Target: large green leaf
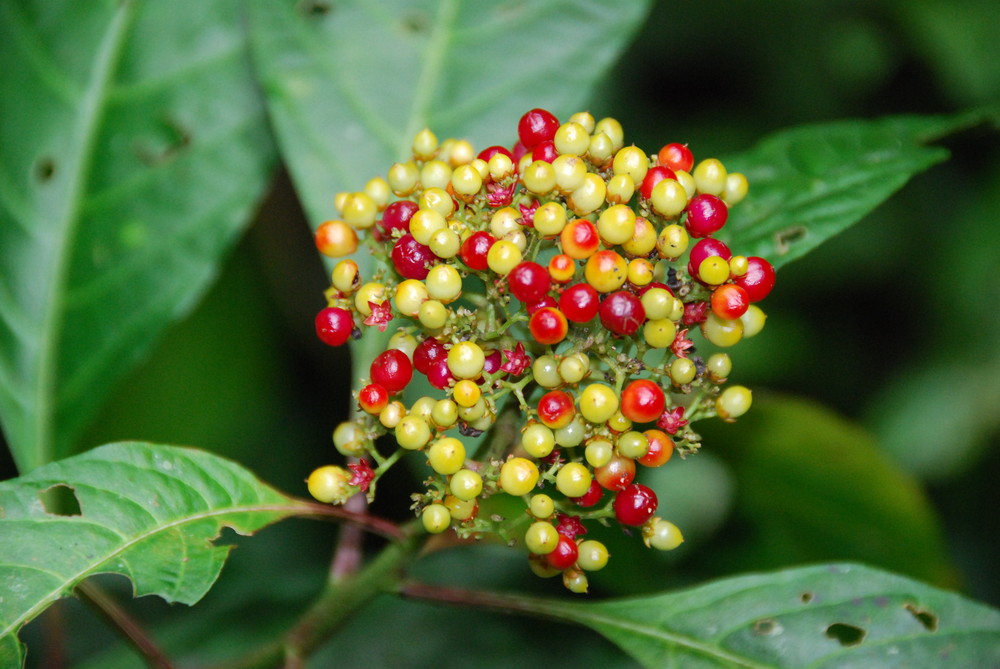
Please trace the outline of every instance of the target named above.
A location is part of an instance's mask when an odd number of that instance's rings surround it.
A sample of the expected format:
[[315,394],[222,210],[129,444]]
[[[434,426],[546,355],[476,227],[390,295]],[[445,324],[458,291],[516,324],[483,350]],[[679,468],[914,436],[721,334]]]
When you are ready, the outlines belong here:
[[927,143],[988,118],[998,119],[997,110],[972,112],[951,117],[894,117],[871,121],[846,121],[799,127],[777,133],[763,140],[753,149],[725,160],[728,169],[745,173],[750,183],[748,198],[736,207],[724,231],[718,235],[740,254],[766,256],[777,267],[796,259],[858,221],[899,189],[914,175],[947,158],[948,151]]
[[725,550],[716,550],[705,559],[731,573],[754,568],[772,568],[814,561],[854,560],[862,561],[938,584],[949,585],[955,581],[938,524],[929,501],[914,478],[900,470],[864,430],[824,408],[805,400],[757,394],[752,410],[732,425],[710,420],[696,426],[705,435],[705,447],[729,460],[737,477],[735,516],[731,535],[720,538],[727,543]]
[[[0,483],[0,619],[0,668],[19,666],[25,653],[16,636],[21,627],[91,574],[120,573],[132,579],[136,595],[156,594],[169,601],[192,604],[199,600],[215,582],[231,547],[212,544],[224,526],[246,535],[286,516],[304,513],[308,505],[285,496],[257,480],[252,474],[231,461],[198,450],[148,444],[123,442],[104,446],[83,454],[40,467],[20,478]],[[61,508],[52,493],[67,495]]]
[[609,638],[648,667],[682,667],[686,669],[705,667],[814,667],[986,667],[1000,664],[1000,611],[910,579],[860,565],[833,564],[731,578],[675,593],[596,603],[575,603],[504,597],[506,608],[546,615],[588,626]]
[[273,155],[262,107],[252,84],[238,4],[232,0],[198,2],[181,12],[171,3],[109,0],[81,3],[68,0],[26,0],[0,3],[0,253],[0,419],[22,473],[71,452],[75,438],[118,379],[145,352],[163,328],[187,312],[215,274],[221,257],[246,223],[267,182]]

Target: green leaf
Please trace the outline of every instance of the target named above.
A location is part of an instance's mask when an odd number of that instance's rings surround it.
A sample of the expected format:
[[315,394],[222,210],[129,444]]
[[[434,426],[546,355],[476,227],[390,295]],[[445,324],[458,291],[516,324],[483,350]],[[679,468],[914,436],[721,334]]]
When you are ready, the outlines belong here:
[[82,3],[65,0],[26,0],[0,3],[0,185],[0,377],[0,415],[18,467],[23,472],[70,453],[75,439],[116,382],[148,349],[165,327],[187,313],[215,275],[221,257],[248,221],[268,179],[274,157],[263,110],[252,83],[238,5],[230,0],[208,0],[179,12],[171,3],[106,0]]
[[730,426],[715,420],[697,424],[707,448],[731,462],[737,481],[734,530],[725,549],[714,550],[704,559],[731,572],[757,568],[771,568],[813,561],[853,560],[862,561],[942,585],[956,583],[934,511],[916,479],[900,470],[864,430],[820,406],[805,400],[771,396],[758,392],[751,411]]
[[913,117],[894,117],[871,121],[846,121],[799,127],[779,132],[761,141],[754,149],[723,160],[730,170],[745,173],[751,186],[748,197],[736,207],[724,231],[718,235],[740,254],[767,257],[777,268],[802,256],[823,242],[857,222],[904,185],[912,176],[949,157],[946,149],[927,145],[931,141],[986,120],[999,118],[997,110],[979,110],[955,116]]
[[[136,596],[156,594],[171,602],[196,603],[217,579],[231,547],[212,544],[224,526],[246,535],[290,515],[303,513],[308,504],[287,497],[257,480],[251,473],[232,462],[199,450],[131,442],[106,445],[83,454],[45,465],[19,478],[0,483],[0,593],[0,667],[18,666],[25,653],[16,636],[21,627],[92,574],[119,573],[132,579]],[[54,492],[63,494],[63,506],[52,500]]]
[[[564,118],[588,102],[595,86],[645,18],[649,0],[610,4],[596,0],[541,0],[529,3],[462,2],[455,0],[352,0],[338,3],[251,0],[250,29],[256,63],[282,153],[313,226],[336,215],[332,200],[338,190],[359,191],[370,178],[384,176],[393,163],[410,157],[412,137],[427,126],[439,137],[469,138],[479,150],[493,144],[514,145],[518,118],[532,107],[545,107]],[[370,335],[350,344],[359,370],[384,348],[384,340]],[[355,255],[365,278],[373,273],[371,256],[361,253]]]
[[647,667],[787,667],[791,668],[904,666],[913,668],[945,666],[977,667],[996,666],[1000,659],[1000,612],[966,598],[910,579],[861,565],[833,564],[736,577],[673,593],[596,603],[576,603],[508,597],[511,609],[554,617],[590,627],[610,639]]

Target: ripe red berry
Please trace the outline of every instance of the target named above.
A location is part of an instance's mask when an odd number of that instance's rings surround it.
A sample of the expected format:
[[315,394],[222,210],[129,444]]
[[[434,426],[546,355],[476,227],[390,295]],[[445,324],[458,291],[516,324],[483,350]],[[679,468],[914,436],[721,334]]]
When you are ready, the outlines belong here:
[[532,151],[532,157],[533,161],[543,161],[551,164],[559,155],[552,140],[547,140],[536,145]]
[[623,525],[638,526],[643,524],[652,517],[658,506],[658,500],[654,491],[641,484],[631,484],[616,494],[613,505],[617,520]]
[[397,349],[389,349],[378,355],[371,364],[370,373],[372,381],[381,385],[391,393],[396,393],[404,389],[411,380],[413,372],[412,364],[405,353]]
[[530,304],[537,301],[547,294],[551,286],[551,278],[546,268],[539,264],[531,261],[524,261],[515,266],[508,276],[508,284],[511,292],[519,301]]
[[694,162],[693,154],[686,144],[670,143],[661,148],[657,155],[659,165],[667,167],[673,170],[678,170],[690,172]]
[[568,331],[568,324],[565,316],[559,309],[548,307],[537,310],[531,317],[529,323],[529,330],[535,341],[544,345],[554,345],[564,340]]
[[750,303],[747,291],[739,285],[733,284],[724,284],[714,290],[711,297],[711,309],[720,318],[731,320],[739,318],[747,311]]
[[624,490],[633,480],[635,476],[635,460],[615,454],[605,465],[595,468],[594,473],[595,480],[605,489],[616,491]]
[[509,150],[502,146],[498,146],[494,145],[483,150],[476,156],[488,163],[493,156],[499,153],[506,155],[515,165],[517,164],[514,160],[513,154]]
[[503,362],[503,357],[500,350],[494,350],[487,353],[484,358],[483,372],[490,374],[497,372],[500,368]]
[[642,197],[648,200],[651,196],[654,187],[661,181],[668,178],[676,180],[676,175],[674,171],[668,167],[662,166],[654,166],[648,170],[639,188],[640,193]]
[[627,291],[618,291],[607,296],[599,308],[600,320],[603,326],[613,333],[627,336],[635,334],[645,321],[645,311],[639,298]]
[[544,556],[546,562],[555,569],[564,570],[570,567],[576,562],[578,555],[578,546],[574,540],[564,535],[559,535],[558,543],[553,551]]
[[714,195],[702,193],[691,199],[687,206],[687,216],[684,224],[690,235],[697,238],[710,236],[722,228],[726,223],[728,216],[728,207],[722,199]]
[[647,439],[649,447],[645,455],[640,458],[638,462],[647,467],[655,468],[663,465],[671,458],[674,448],[674,444],[667,434],[661,430],[657,429],[650,429],[642,433]]
[[603,496],[603,489],[596,479],[592,480],[590,488],[588,490],[583,496],[572,498],[572,501],[582,508],[588,508],[597,505],[601,500]]
[[398,273],[406,279],[416,279],[421,280],[427,277],[430,265],[438,259],[429,247],[419,243],[411,234],[407,233],[395,243],[391,255],[393,264]]
[[647,379],[638,379],[629,383],[622,392],[620,410],[624,416],[637,423],[645,423],[657,420],[665,409],[666,399],[663,391],[654,381]]
[[591,320],[596,316],[601,305],[599,295],[595,288],[586,283],[579,283],[565,289],[559,299],[559,307],[568,320],[578,323],[585,323]]
[[448,365],[447,356],[443,357],[445,358],[433,362],[427,374],[428,380],[433,387],[440,389],[446,389],[453,380],[454,382],[454,377]]
[[527,305],[527,310],[529,315],[533,315],[538,311],[544,308],[558,308],[558,302],[550,295],[546,295],[537,301]]
[[409,231],[409,222],[413,215],[419,208],[418,204],[412,201],[406,200],[401,200],[392,203],[387,206],[378,224],[386,237],[390,237],[393,230],[401,230],[405,233]]
[[540,421],[546,426],[553,429],[557,429],[567,426],[575,415],[575,408],[573,398],[564,391],[555,390],[547,393],[539,399],[537,409]]
[[439,361],[447,358],[447,349],[440,341],[433,337],[429,337],[419,343],[414,350],[413,357],[413,363],[417,370],[426,375],[427,375],[434,364]]
[[774,268],[767,260],[759,257],[752,256],[747,258],[748,268],[745,274],[734,279],[737,284],[746,290],[750,303],[757,302],[765,298],[775,286],[776,276]]
[[484,231],[478,231],[469,236],[461,245],[459,254],[461,259],[469,268],[479,271],[484,271],[488,269],[487,257],[490,249],[496,240],[493,236]]
[[533,150],[539,143],[552,140],[560,125],[558,120],[551,112],[536,107],[523,115],[518,124],[518,134],[520,142],[526,149]]
[[336,307],[329,307],[320,311],[315,318],[315,327],[318,338],[329,346],[341,346],[350,339],[354,326],[353,317],[350,311]]
[[389,399],[389,393],[384,387],[377,383],[371,383],[362,388],[359,392],[359,404],[364,411],[370,414],[377,414],[383,410],[388,403]]
[[698,270],[702,262],[709,257],[716,256],[728,261],[732,257],[732,253],[726,244],[716,239],[710,238],[705,238],[696,243],[691,249],[689,257],[688,272],[691,277],[698,278]]

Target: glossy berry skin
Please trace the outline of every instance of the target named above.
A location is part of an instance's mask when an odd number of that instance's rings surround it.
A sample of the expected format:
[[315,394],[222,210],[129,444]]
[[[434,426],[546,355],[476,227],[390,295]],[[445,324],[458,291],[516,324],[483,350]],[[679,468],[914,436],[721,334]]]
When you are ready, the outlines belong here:
[[767,260],[755,256],[747,257],[747,269],[746,273],[734,279],[735,283],[746,290],[750,302],[754,303],[764,299],[771,291],[775,285],[776,277],[774,268]]
[[661,430],[655,429],[650,429],[643,433],[647,439],[649,447],[645,455],[638,460],[639,463],[647,467],[655,468],[664,465],[671,457],[674,450],[674,443],[666,433]]
[[567,224],[560,233],[560,245],[563,253],[574,259],[579,260],[588,258],[598,250],[600,243],[600,238],[597,228],[591,221],[584,219],[577,219]]
[[635,334],[645,321],[645,311],[639,298],[627,291],[618,291],[607,296],[601,304],[599,311],[600,321],[604,327],[615,334],[629,336]]
[[525,261],[518,264],[508,275],[508,283],[511,293],[520,301],[529,304],[536,302],[546,295],[551,287],[551,278],[546,268],[539,264],[531,261]]
[[411,362],[404,352],[397,349],[389,349],[378,355],[371,364],[370,373],[372,381],[381,385],[390,393],[397,393],[404,389],[409,383],[412,378],[413,370]]
[[737,284],[724,284],[714,290],[711,297],[711,310],[719,317],[725,319],[738,319],[746,312],[750,305],[749,296],[746,290]]
[[717,196],[703,193],[696,196],[690,200],[687,206],[687,214],[685,225],[691,237],[701,238],[710,236],[722,228],[726,223],[728,216],[728,207],[724,201]]
[[711,238],[707,238],[699,241],[692,247],[689,255],[688,274],[696,279],[698,275],[698,270],[703,262],[710,257],[717,256],[727,261],[732,257],[732,253],[726,244],[718,240]]
[[661,148],[657,156],[659,165],[665,166],[673,170],[680,170],[686,172],[690,172],[694,162],[693,154],[687,145],[676,143],[670,143]]
[[658,419],[664,410],[666,399],[663,390],[653,381],[646,379],[639,379],[631,382],[622,390],[621,411],[627,418],[637,423],[645,423],[652,422]]
[[660,165],[650,168],[647,172],[639,188],[641,196],[646,199],[650,199],[654,187],[661,181],[665,179],[672,179],[676,180],[676,175],[674,171],[668,167]]
[[571,422],[575,414],[575,408],[573,398],[566,392],[555,390],[547,393],[540,398],[537,407],[539,419],[544,425],[552,429],[558,429],[566,426]]
[[390,237],[394,230],[400,230],[404,233],[409,232],[409,221],[419,208],[416,202],[405,200],[401,200],[389,204],[384,211],[381,219],[379,220],[378,225],[385,237]]
[[496,240],[493,236],[484,231],[478,231],[469,236],[462,244],[459,252],[459,256],[465,265],[474,270],[479,271],[485,271],[488,267],[488,252]]
[[568,320],[577,323],[585,323],[591,320],[596,316],[601,305],[599,294],[595,288],[585,283],[579,283],[565,289],[559,299],[559,307]]
[[558,308],[545,307],[536,311],[531,317],[529,323],[529,330],[533,338],[539,343],[545,345],[554,345],[564,340],[568,332],[568,325],[566,317]]
[[426,375],[431,385],[438,389],[446,389],[455,379],[448,365],[447,357],[434,361]]
[[556,547],[549,553],[545,557],[545,561],[552,567],[559,570],[564,570],[569,568],[576,562],[578,555],[578,548],[576,542],[572,539],[564,535],[560,535]]
[[447,349],[439,340],[433,337],[428,337],[417,345],[413,353],[413,363],[417,370],[425,375],[429,374],[434,364],[441,360],[446,360],[447,356]]
[[320,311],[315,318],[315,327],[318,338],[326,344],[332,346],[341,346],[349,340],[354,327],[353,317],[350,311],[337,307],[329,307]]
[[631,484],[616,494],[613,504],[616,518],[621,524],[631,526],[639,526],[643,524],[653,516],[658,506],[658,500],[654,491],[641,484]]
[[359,392],[359,406],[366,412],[370,414],[378,414],[388,405],[389,397],[388,391],[381,385],[377,383],[372,383],[363,387]]
[[426,278],[430,267],[437,259],[429,247],[419,243],[411,234],[407,233],[397,241],[392,250],[391,256],[393,264],[399,274],[405,278],[422,280]]
[[532,150],[541,142],[552,140],[560,125],[557,117],[545,109],[535,108],[524,114],[518,124],[518,136],[520,142],[526,150]]
[[596,479],[593,479],[588,490],[583,496],[572,498],[572,501],[582,508],[589,508],[598,504],[601,500],[603,496],[603,488]]
[[615,454],[608,463],[595,469],[594,473],[595,479],[603,488],[614,491],[621,491],[628,487],[632,482],[635,476],[635,461]]
[[502,146],[494,145],[482,150],[477,157],[482,160],[488,163],[493,156],[499,153],[506,155],[516,165],[513,154],[506,148]]
[[540,310],[546,308],[558,309],[558,304],[555,299],[551,295],[546,295],[537,301],[528,304],[526,308],[529,315],[533,315]]
[[550,164],[554,162],[559,155],[552,140],[545,140],[536,145],[532,151],[532,157],[533,161],[542,161]]

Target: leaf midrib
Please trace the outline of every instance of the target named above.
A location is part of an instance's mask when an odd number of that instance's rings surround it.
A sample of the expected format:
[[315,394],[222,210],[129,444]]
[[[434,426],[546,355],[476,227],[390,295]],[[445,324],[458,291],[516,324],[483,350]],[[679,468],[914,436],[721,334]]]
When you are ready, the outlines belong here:
[[133,1],[118,3],[107,31],[99,46],[91,79],[80,102],[74,134],[79,139],[78,150],[70,156],[68,196],[61,216],[53,227],[56,248],[52,278],[49,284],[47,304],[40,327],[41,342],[38,364],[38,376],[36,388],[35,442],[26,459],[31,469],[52,460],[54,453],[55,417],[57,404],[58,362],[63,323],[66,311],[64,286],[68,279],[75,239],[79,225],[85,190],[93,163],[93,151],[106,107],[107,94],[135,13]]

